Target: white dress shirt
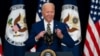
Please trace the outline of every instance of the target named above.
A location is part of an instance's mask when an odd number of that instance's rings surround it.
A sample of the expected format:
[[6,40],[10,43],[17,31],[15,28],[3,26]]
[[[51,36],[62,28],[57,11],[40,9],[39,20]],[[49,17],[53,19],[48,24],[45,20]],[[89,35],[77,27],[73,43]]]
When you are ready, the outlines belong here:
[[51,24],[50,25],[51,33],[53,34],[54,22],[53,20],[49,23],[45,20],[44,21],[44,27],[46,32],[47,30],[47,24]]
[[[53,34],[54,22],[54,20],[53,20],[49,23],[44,19],[44,27],[46,32],[47,30],[47,24],[51,24],[50,25],[51,33]],[[35,36],[35,41],[38,42],[38,41]]]

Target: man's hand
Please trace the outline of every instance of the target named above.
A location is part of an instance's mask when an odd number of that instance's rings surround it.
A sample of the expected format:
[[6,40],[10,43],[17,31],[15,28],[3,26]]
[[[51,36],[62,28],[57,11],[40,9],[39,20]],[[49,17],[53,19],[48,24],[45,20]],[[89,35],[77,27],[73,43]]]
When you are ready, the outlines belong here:
[[38,40],[42,37],[43,37],[46,32],[44,31],[42,31],[38,34],[37,34],[36,38],[35,36],[36,40]]
[[58,38],[62,39],[63,37],[63,35],[60,29],[56,29],[55,31],[57,36],[58,36]]

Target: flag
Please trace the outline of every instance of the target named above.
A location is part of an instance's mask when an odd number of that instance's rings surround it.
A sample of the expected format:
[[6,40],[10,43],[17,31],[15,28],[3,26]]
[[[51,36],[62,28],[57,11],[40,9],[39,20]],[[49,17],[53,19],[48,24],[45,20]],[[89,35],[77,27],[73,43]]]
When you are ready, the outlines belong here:
[[2,48],[1,36],[0,39],[0,56],[4,55],[3,54],[2,51],[3,53]]
[[100,56],[100,0],[91,0],[90,10],[88,22],[86,33],[86,38],[85,39],[83,52],[83,56]]
[[23,0],[12,0],[12,5],[10,9],[11,11],[8,17],[8,18],[6,26],[5,39],[5,40],[4,44],[5,42],[4,47],[4,56],[24,56],[24,51],[25,53],[24,49],[25,45],[24,43],[28,38],[28,30],[25,18],[26,14],[25,16],[25,11],[24,7]]
[[[80,18],[79,18],[79,14],[78,14],[78,7],[77,7],[77,3],[76,0],[63,0],[62,12],[61,12],[61,22],[62,22],[66,24],[66,30],[74,41],[78,41],[78,43],[76,43],[75,45],[78,45],[81,42],[81,26],[80,26]],[[79,50],[79,47],[76,46],[75,47],[71,48],[72,50],[71,50],[73,53],[74,56],[79,56],[79,51],[78,50]],[[63,51],[68,51],[66,49],[71,49],[67,47],[67,45],[64,44],[64,43],[61,43],[62,46],[63,46],[62,49],[63,49]],[[64,47],[64,46],[66,46]],[[75,50],[75,49],[77,49]],[[77,48],[76,47],[77,47]],[[76,53],[77,52],[77,53]]]
[[[36,14],[36,18],[35,21],[37,22],[42,20],[43,18],[41,11],[42,13],[42,5],[45,3],[49,2],[49,0],[38,0],[38,6]],[[36,44],[34,47],[30,49],[30,52],[36,52]]]
[[37,22],[43,19],[42,12],[41,14],[42,10],[42,5],[47,2],[49,2],[49,0],[38,0],[38,8],[36,14],[36,22]]

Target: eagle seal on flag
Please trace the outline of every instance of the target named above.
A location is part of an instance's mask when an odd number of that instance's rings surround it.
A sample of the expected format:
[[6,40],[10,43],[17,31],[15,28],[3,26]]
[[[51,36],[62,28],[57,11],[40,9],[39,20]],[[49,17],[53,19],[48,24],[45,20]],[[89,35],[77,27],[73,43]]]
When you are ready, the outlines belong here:
[[68,26],[67,30],[69,34],[72,38],[75,42],[76,41],[80,39],[81,38],[81,34],[80,23],[79,17],[77,11],[78,11],[77,6],[69,4],[67,5],[65,5],[61,8],[63,9],[62,12],[61,21],[66,24],[68,25]]
[[[11,8],[12,10],[9,16],[8,17],[6,29],[6,33],[5,38],[10,44],[17,46],[24,46],[24,42],[28,39],[28,31],[25,18],[25,10],[21,8],[19,10],[16,6],[16,5]],[[16,7],[17,9],[14,8]],[[19,5],[19,6],[20,6],[21,5]],[[18,6],[18,5],[17,5],[17,6]]]

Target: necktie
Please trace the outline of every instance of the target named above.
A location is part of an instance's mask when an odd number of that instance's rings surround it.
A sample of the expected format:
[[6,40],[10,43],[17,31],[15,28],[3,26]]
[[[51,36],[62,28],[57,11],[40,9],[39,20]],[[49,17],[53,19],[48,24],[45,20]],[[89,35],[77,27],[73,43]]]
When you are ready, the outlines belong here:
[[51,34],[50,24],[47,24],[47,32],[50,36]]
[[49,49],[49,44],[50,46],[53,41],[53,36],[51,32],[50,24],[47,24],[47,32],[46,43],[48,43],[48,47]]

